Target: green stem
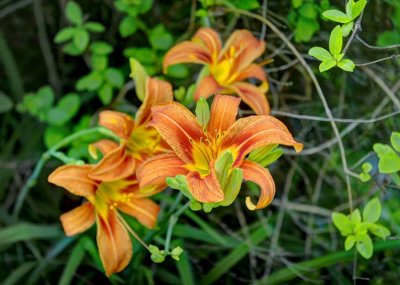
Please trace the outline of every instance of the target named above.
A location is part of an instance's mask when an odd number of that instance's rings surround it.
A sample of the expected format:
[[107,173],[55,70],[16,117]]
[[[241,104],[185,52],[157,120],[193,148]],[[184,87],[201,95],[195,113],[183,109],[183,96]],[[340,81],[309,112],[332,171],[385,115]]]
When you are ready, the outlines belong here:
[[[305,274],[309,273],[314,274],[317,269],[324,268],[336,264],[340,262],[348,262],[353,260],[354,256],[354,251],[342,251],[336,253],[330,254],[307,261],[294,264],[287,268],[282,269],[260,280],[253,284],[254,285],[268,284],[269,285],[284,283],[287,284],[289,280],[291,280],[297,277],[301,274]],[[374,244],[374,253],[386,250],[393,249],[400,249],[400,240],[390,240],[378,242]]]
[[117,136],[110,131],[104,128],[96,127],[97,128],[87,129],[75,133],[65,138],[59,142],[42,154],[34,169],[34,170],[22,188],[20,193],[18,196],[13,212],[13,218],[14,222],[17,219],[29,190],[31,188],[36,184],[38,177],[45,164],[50,158],[52,154],[71,143],[77,139],[86,136],[94,134],[101,134],[107,137],[119,140]]
[[168,254],[169,252],[171,241],[171,240],[173,229],[176,224],[178,220],[180,215],[189,207],[190,203],[191,202],[187,202],[186,204],[179,209],[176,213],[171,215],[169,219],[169,223],[168,226],[166,239],[164,249],[165,253]]

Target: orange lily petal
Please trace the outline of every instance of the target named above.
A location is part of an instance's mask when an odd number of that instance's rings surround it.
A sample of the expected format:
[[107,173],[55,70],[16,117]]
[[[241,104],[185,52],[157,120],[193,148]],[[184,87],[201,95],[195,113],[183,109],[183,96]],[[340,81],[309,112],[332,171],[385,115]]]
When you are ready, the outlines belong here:
[[261,194],[259,199],[256,205],[253,204],[250,197],[246,197],[246,205],[248,209],[253,210],[264,208],[269,205],[272,201],[274,197],[275,193],[275,184],[273,179],[271,175],[268,170],[262,167],[258,164],[254,162],[245,160],[240,167],[243,173],[243,176],[245,180],[251,181],[259,185],[261,190]]
[[201,44],[205,46],[215,58],[216,58],[221,50],[222,45],[219,36],[213,29],[209,28],[200,28],[192,38],[192,42]]
[[230,86],[230,90],[231,89],[241,97],[243,101],[253,109],[257,115],[268,115],[270,111],[270,107],[266,97],[265,93],[263,92],[257,87],[248,83],[239,82]]
[[212,203],[221,202],[224,198],[224,194],[221,188],[215,173],[214,167],[210,167],[211,171],[210,174],[202,178],[199,173],[194,171],[189,173],[186,177],[189,186],[189,190],[192,195],[196,201],[206,203]]
[[107,110],[108,111],[102,111],[99,115],[99,125],[104,127],[107,128],[112,131],[118,136],[123,139],[128,139],[130,136],[134,126],[134,122],[131,117],[125,114],[120,112]]
[[177,155],[181,159],[186,162],[193,162],[192,151],[192,143],[200,141],[201,138],[205,137],[204,133],[195,116],[186,108],[180,104],[175,102],[169,102],[152,107],[152,114],[153,118],[150,124],[158,130],[162,138],[167,142]]
[[215,94],[223,89],[214,78],[214,77],[210,75],[201,79],[194,93],[194,98],[196,101],[201,97],[207,98]]
[[89,145],[89,148],[94,148],[94,150],[95,152],[97,148],[103,155],[106,155],[111,152],[117,148],[118,148],[118,143],[117,143],[114,141],[106,139],[102,139],[102,140],[96,142]]
[[95,212],[94,208],[92,204],[87,202],[82,205],[68,212],[61,215],[60,219],[64,230],[67,236],[72,236],[83,232],[89,228],[94,224],[95,220]]
[[166,153],[154,156],[146,160],[141,164],[137,170],[136,174],[139,182],[140,187],[143,188],[150,185],[154,185],[158,187],[166,187],[165,179],[168,177],[173,177],[177,175],[181,174],[185,175],[188,171],[185,167],[185,163],[178,157],[173,153]]
[[88,165],[65,165],[60,167],[59,167],[50,174],[48,178],[49,182],[64,188],[70,192],[74,194],[79,196],[86,197],[94,196],[96,190],[98,185],[93,179],[89,178],[88,174],[92,170],[92,166]]
[[134,217],[142,224],[147,227],[151,229],[155,226],[160,208],[156,203],[149,199],[145,198],[136,198],[138,199],[133,199],[128,203],[122,203],[118,206],[119,210],[120,210]]
[[237,157],[233,166],[240,166],[245,156],[252,151],[260,147],[271,144],[280,144],[288,146],[293,146],[298,153],[304,148],[302,144],[295,141],[289,131],[283,123],[274,117],[268,116],[251,116],[237,120],[227,131],[222,143],[222,148],[232,148],[237,150]]
[[238,109],[240,103],[240,99],[232,96],[222,95],[216,95],[211,107],[210,120],[207,127],[207,132],[215,136],[219,133],[225,132],[235,121],[237,115]]
[[91,178],[100,181],[110,181],[122,179],[127,177],[133,174],[135,170],[136,163],[135,159],[126,152],[125,145],[122,144],[111,152],[104,156],[102,160],[90,171],[89,176]]
[[182,63],[191,63],[206,64],[210,63],[212,59],[212,55],[210,51],[206,48],[200,44],[189,41],[185,41],[178,44],[169,50],[165,56],[163,63],[163,72],[166,73],[168,67],[175,64]]
[[146,94],[143,102],[136,115],[135,123],[139,125],[144,123],[150,119],[151,111],[151,107],[158,104],[169,101],[173,101],[173,93],[171,84],[165,81],[156,79],[148,77],[146,84]]
[[97,214],[97,241],[99,249],[99,252],[107,277],[114,273],[122,271],[128,264],[132,256],[132,244],[128,232],[118,218],[116,211],[113,210],[108,212],[106,217]]
[[261,81],[263,81],[267,82],[266,74],[265,72],[261,66],[257,64],[250,64],[247,68],[242,71],[236,79],[237,82],[250,78],[255,78]]
[[228,39],[225,44],[221,56],[223,57],[233,49],[237,54],[237,58],[235,60],[235,66],[236,70],[242,70],[247,67],[257,58],[265,51],[265,42],[261,41],[256,38],[247,30],[236,30]]

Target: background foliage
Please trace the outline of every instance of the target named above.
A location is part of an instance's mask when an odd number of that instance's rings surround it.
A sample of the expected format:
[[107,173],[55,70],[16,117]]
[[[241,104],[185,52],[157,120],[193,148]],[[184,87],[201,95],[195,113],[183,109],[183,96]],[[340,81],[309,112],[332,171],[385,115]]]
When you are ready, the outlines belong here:
[[[23,0],[16,1],[0,0],[0,279],[3,284],[165,284],[235,284],[239,283],[278,284],[294,279],[297,284],[322,283],[348,284],[368,281],[372,284],[396,284],[400,275],[400,261],[396,256],[400,251],[399,133],[400,119],[399,79],[400,5],[396,0],[369,0],[357,28],[357,17],[334,23],[321,14],[327,10],[345,11],[345,1],[312,0],[272,1],[244,0],[217,1],[209,0],[158,1],[134,0],[78,1],[67,6],[67,1]],[[290,150],[285,150],[286,157],[270,167],[277,186],[277,195],[272,205],[264,210],[253,212],[245,210],[243,199],[238,199],[232,207],[215,209],[210,213],[184,211],[173,231],[173,246],[180,246],[185,250],[178,262],[169,257],[161,264],[153,264],[148,253],[135,241],[134,259],[127,269],[109,280],[104,276],[94,240],[95,230],[73,238],[65,238],[58,221],[60,214],[79,205],[80,200],[48,184],[45,178],[60,162],[50,159],[38,177],[32,184],[21,210],[16,209],[26,183],[42,153],[70,134],[96,125],[98,112],[105,109],[114,109],[134,114],[139,104],[132,81],[128,80],[130,57],[137,59],[151,75],[160,75],[163,54],[175,43],[189,38],[200,25],[214,27],[225,39],[236,28],[246,28],[267,42],[267,51],[261,60],[274,60],[264,68],[269,74],[271,89],[268,96],[275,116],[283,120],[297,139],[305,144],[305,149],[299,156]],[[336,55],[345,49],[347,57],[355,63],[354,72],[347,72],[337,68],[319,74],[318,61],[307,55],[311,47],[327,47],[336,24],[347,24],[353,22],[356,33],[345,38]],[[174,86],[186,86],[175,90],[176,100],[188,105],[199,67],[178,65],[170,68],[167,78]],[[165,218],[171,206],[181,204],[169,197],[173,189],[156,196],[164,209],[159,230],[149,231],[139,228],[133,219],[128,221],[146,241],[161,245],[165,243]],[[316,75],[338,128],[341,140],[337,139],[311,76],[296,54],[279,36],[289,40]],[[82,139],[75,140],[58,156],[67,155],[75,160],[90,160],[86,144],[98,138],[90,134]],[[235,13],[233,9],[243,9],[266,17],[279,29],[281,36],[254,16]],[[349,216],[349,187],[352,194],[352,208],[364,209]],[[255,187],[249,183],[241,196]]]

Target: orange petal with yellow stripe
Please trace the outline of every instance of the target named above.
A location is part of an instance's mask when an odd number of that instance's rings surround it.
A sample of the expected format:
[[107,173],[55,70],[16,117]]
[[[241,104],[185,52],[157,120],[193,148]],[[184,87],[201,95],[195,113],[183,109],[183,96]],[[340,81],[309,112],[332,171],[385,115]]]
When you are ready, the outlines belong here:
[[99,115],[99,125],[104,127],[112,131],[119,137],[125,140],[129,138],[132,132],[134,126],[134,122],[131,117],[125,114],[120,112],[107,110],[108,111],[102,111]]
[[83,232],[89,228],[94,224],[95,220],[95,212],[94,208],[92,204],[87,202],[82,205],[60,216],[60,218],[64,231],[67,236],[72,236]]
[[121,203],[118,208],[122,211],[134,217],[142,224],[147,227],[151,229],[155,227],[157,220],[157,218],[160,208],[156,203],[149,199],[145,198],[139,198],[135,199],[131,199],[131,201],[127,203]]
[[193,162],[192,151],[192,143],[200,141],[200,139],[205,137],[204,133],[195,116],[186,108],[180,104],[175,102],[169,102],[152,107],[152,114],[153,118],[150,125],[156,128],[162,137],[171,147],[179,158],[186,162]]
[[209,28],[200,28],[192,38],[192,42],[197,43],[205,47],[206,47],[215,58],[217,57],[221,50],[222,45],[219,36],[213,29]]
[[240,99],[232,96],[222,95],[216,95],[211,107],[210,120],[207,127],[207,132],[211,134],[215,137],[218,133],[222,134],[224,132],[235,122],[238,111],[238,108],[240,103]]
[[210,51],[205,47],[197,43],[189,41],[185,41],[178,44],[169,50],[165,56],[163,62],[163,72],[166,73],[169,66],[181,63],[191,63],[206,64],[211,63],[212,59],[212,55]]
[[144,123],[150,119],[151,111],[151,107],[158,104],[165,102],[172,101],[173,99],[173,93],[171,84],[165,81],[153,78],[148,77],[146,83],[146,92],[144,100],[136,115],[135,122],[138,125]]
[[122,179],[128,177],[134,173],[136,164],[135,158],[128,154],[123,143],[120,146],[107,154],[102,159],[98,164],[93,167],[89,174],[89,177],[95,180],[102,181],[110,181]]
[[237,153],[236,159],[233,166],[240,166],[245,156],[252,151],[260,147],[272,144],[279,144],[289,146],[293,146],[298,153],[303,149],[303,145],[294,140],[288,129],[282,122],[275,118],[270,116],[251,116],[237,120],[227,131],[222,143],[222,148],[231,148],[236,149]]
[[207,98],[223,90],[223,87],[220,86],[213,76],[209,75],[200,80],[199,84],[198,84],[194,93],[194,98],[196,102],[200,97]]
[[60,167],[59,167],[50,174],[48,178],[49,182],[64,188],[73,194],[84,197],[94,196],[96,190],[98,186],[94,180],[89,177],[89,173],[92,169],[92,166],[86,165],[65,165]]
[[236,55],[234,68],[239,71],[243,70],[251,64],[256,58],[260,57],[265,50],[265,44],[263,41],[259,40],[252,35],[250,31],[246,30],[237,30],[233,32],[226,42],[221,55],[222,59],[225,55],[225,54],[234,51]]
[[240,167],[243,173],[243,179],[254,182],[260,186],[261,194],[256,205],[252,202],[250,197],[246,197],[246,205],[248,209],[253,210],[265,208],[267,206],[271,203],[275,195],[275,184],[273,179],[269,171],[258,164],[257,163],[245,160]]
[[221,188],[217,178],[213,167],[212,166],[210,174],[202,178],[199,173],[194,171],[189,173],[186,177],[188,182],[189,190],[195,200],[199,202],[208,203],[212,203],[221,202],[224,198],[224,194]]
[[270,107],[265,94],[259,87],[243,82],[238,82],[229,87],[230,89],[240,96],[242,100],[254,110],[257,115],[268,115],[270,111]]
[[168,177],[173,177],[180,174],[186,175],[188,171],[185,167],[185,163],[178,157],[173,153],[167,153],[154,156],[148,159],[141,163],[136,172],[137,177],[141,189],[150,185],[153,185],[157,187],[166,187],[165,179]]
[[114,273],[122,271],[130,262],[132,255],[132,244],[129,235],[127,231],[119,219],[115,210],[110,210],[106,216],[97,215],[97,245],[98,243],[100,257],[102,262],[107,276],[109,276]]
[[97,159],[97,152],[95,151],[99,150],[103,155],[107,155],[108,154],[117,148],[118,148],[119,144],[114,141],[106,139],[105,139],[98,141],[89,145],[89,151],[91,155],[93,158]]

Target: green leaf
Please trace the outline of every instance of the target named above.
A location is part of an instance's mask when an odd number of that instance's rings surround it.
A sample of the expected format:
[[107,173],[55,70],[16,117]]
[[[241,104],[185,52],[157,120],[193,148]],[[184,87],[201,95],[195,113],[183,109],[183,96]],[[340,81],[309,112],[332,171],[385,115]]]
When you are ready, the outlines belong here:
[[150,31],[149,40],[153,48],[159,50],[166,50],[170,48],[172,46],[173,42],[173,38],[171,34],[167,31],[163,25],[159,24],[154,28]]
[[157,62],[158,60],[158,56],[155,50],[154,50],[150,48],[138,48],[134,47],[132,48],[128,48],[123,51],[125,57],[132,58],[132,57],[139,61],[143,64],[153,64]]
[[226,185],[223,190],[224,190],[224,200],[220,202],[220,205],[224,206],[228,206],[232,204],[235,200],[239,193],[243,179],[243,173],[241,169],[239,168],[234,168],[229,176],[229,178]]
[[391,178],[396,185],[399,186],[400,186],[400,175],[396,173],[392,173],[390,174]]
[[79,110],[80,106],[80,97],[74,93],[70,93],[62,98],[59,102],[56,107],[50,110],[47,115],[47,122],[53,125],[60,126],[66,123],[74,117]]
[[26,284],[20,280],[30,271],[37,266],[37,262],[25,262],[19,266],[11,272],[8,272],[6,279],[2,280],[2,285],[3,285]]
[[343,70],[350,72],[353,72],[355,65],[353,61],[349,59],[341,59],[337,64],[337,66]]
[[352,13],[349,16],[351,15],[351,17],[353,20],[357,18],[361,13],[364,9],[367,3],[367,0],[360,0],[354,3],[354,1],[352,0],[348,2],[352,2],[351,5],[352,3],[351,11],[348,11]]
[[359,209],[357,209],[353,211],[350,216],[350,219],[354,226],[358,225],[357,224],[361,223],[361,214]]
[[80,55],[83,52],[77,48],[73,42],[72,42],[70,43],[69,43],[63,47],[63,52],[69,55],[74,56]]
[[105,42],[99,41],[95,41],[97,42],[93,42],[90,46],[90,49],[94,54],[99,55],[107,55],[113,52],[113,47],[109,44]]
[[120,35],[124,38],[134,34],[136,31],[138,27],[137,26],[137,20],[134,18],[127,16],[120,22],[119,29]]
[[318,22],[314,19],[310,19],[303,17],[299,17],[299,18],[296,25],[295,34],[295,41],[298,42],[306,42],[310,41],[315,32],[319,30],[320,27]]
[[44,142],[45,144],[47,149],[51,148],[54,145],[59,142],[63,139],[70,134],[68,129],[64,126],[50,126],[46,128],[44,135]]
[[59,31],[56,35],[54,39],[54,42],[59,44],[60,43],[64,42],[73,38],[75,33],[76,29],[71,27],[67,27]]
[[342,30],[340,26],[338,24],[332,31],[330,35],[329,44],[329,50],[333,57],[334,58],[336,59],[341,53],[343,41]]
[[261,166],[266,167],[274,162],[282,156],[283,152],[282,148],[278,148],[278,144],[271,144],[257,149],[251,152],[248,159],[256,162],[261,165]]
[[5,227],[0,228],[0,248],[3,248],[12,244],[23,241],[32,241],[38,239],[42,239],[47,240],[51,238],[58,238],[63,236],[59,226],[45,225],[39,225],[27,223],[20,223]]
[[5,113],[9,111],[13,108],[14,105],[12,101],[7,95],[0,91],[0,114],[3,113]]
[[111,101],[113,96],[113,90],[112,86],[108,84],[104,84],[100,89],[98,93],[101,101],[104,105],[108,105]]
[[336,66],[336,61],[332,59],[332,60],[325,61],[321,62],[321,64],[319,66],[319,70],[321,73],[326,71]]
[[216,175],[222,189],[223,190],[224,190],[229,178],[229,174],[234,161],[233,153],[229,150],[224,150],[219,156],[215,162],[214,168],[216,173]]
[[189,75],[189,71],[188,69],[185,65],[181,64],[177,64],[168,67],[167,72],[168,76],[181,79],[185,78]]
[[374,199],[370,200],[364,208],[363,213],[363,219],[365,222],[374,223],[378,221],[380,217],[381,213],[381,204],[378,198],[372,198]]
[[348,23],[353,20],[344,13],[338,10],[334,10],[334,9],[332,10],[328,10],[322,13],[322,16],[332,21],[344,24]]
[[347,251],[351,249],[355,245],[356,241],[356,239],[354,235],[351,235],[347,236],[347,237],[345,241],[345,250]]
[[141,0],[139,6],[138,5],[138,10],[140,14],[144,14],[148,12],[151,8],[153,4],[153,0]]
[[124,84],[124,78],[122,73],[119,69],[113,68],[108,68],[105,73],[105,77],[109,84],[114,87],[121,88]]
[[350,22],[342,25],[342,32],[344,37],[347,37],[349,35],[353,28],[354,24],[354,22],[352,21]]
[[76,47],[79,51],[84,51],[88,45],[90,39],[89,34],[86,30],[82,29],[77,29],[74,35],[73,42]]
[[210,117],[210,111],[209,106],[206,100],[202,96],[197,102],[195,111],[197,119],[197,120],[202,127],[206,127],[209,121]]
[[292,0],[291,3],[293,7],[293,8],[297,9],[298,8],[303,4],[303,0]]
[[353,233],[353,230],[349,217],[341,213],[335,212],[333,213],[332,214],[332,220],[334,224],[339,230],[344,237]]
[[373,254],[373,246],[372,241],[368,234],[364,234],[356,237],[357,239],[356,247],[361,256],[367,259],[371,258]]
[[392,31],[386,31],[382,33],[380,33],[377,41],[377,45],[380,46],[384,47],[385,46],[398,44],[400,41],[400,33],[398,30],[394,30]]
[[143,102],[146,92],[146,83],[148,75],[147,74],[143,67],[136,59],[132,58],[130,58],[130,64],[131,72],[129,76],[133,79],[135,80],[135,84],[136,94],[139,100]]
[[101,71],[107,68],[108,64],[108,59],[106,56],[93,54],[91,57],[91,65],[93,70],[97,71]]
[[379,224],[373,224],[369,226],[369,231],[376,236],[380,237],[384,239],[386,239],[391,234],[389,230],[385,227]]
[[88,30],[92,32],[100,33],[105,31],[105,27],[100,23],[96,22],[88,22],[84,24],[84,27]]
[[69,21],[74,24],[78,25],[82,24],[83,20],[83,16],[82,11],[80,7],[77,3],[73,1],[69,1],[67,4],[66,9],[66,16]]
[[368,162],[362,164],[362,168],[363,172],[368,173],[372,170],[372,164]]
[[331,56],[330,52],[325,49],[321,47],[313,47],[309,50],[308,54],[321,61],[328,61],[333,59],[332,54]]
[[391,135],[390,139],[391,143],[392,147],[393,145],[394,150],[397,150],[395,151],[400,152],[400,132],[393,132]]
[[371,175],[367,173],[363,173],[365,172],[359,174],[359,178],[362,182],[366,182],[370,181],[371,177]]
[[79,242],[73,249],[70,254],[67,262],[64,266],[64,270],[63,271],[60,279],[58,283],[58,285],[67,285],[71,284],[72,281],[79,266],[82,262],[85,255],[85,251],[83,246]]
[[103,82],[103,77],[101,73],[97,72],[92,72],[87,75],[79,79],[76,85],[76,89],[79,91],[86,90],[90,91],[94,91],[98,90],[101,86]]
[[313,3],[306,3],[302,5],[299,10],[299,14],[303,17],[314,20],[317,18],[318,14],[318,7]]
[[392,173],[396,172],[400,170],[400,157],[390,146],[377,143],[378,144],[374,144],[373,148],[374,150],[377,154],[379,158],[379,162],[378,166],[380,174],[381,173]]
[[247,10],[252,10],[256,9],[260,7],[260,5],[258,2],[258,0],[230,0],[230,2],[238,8],[240,9]]

